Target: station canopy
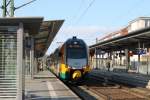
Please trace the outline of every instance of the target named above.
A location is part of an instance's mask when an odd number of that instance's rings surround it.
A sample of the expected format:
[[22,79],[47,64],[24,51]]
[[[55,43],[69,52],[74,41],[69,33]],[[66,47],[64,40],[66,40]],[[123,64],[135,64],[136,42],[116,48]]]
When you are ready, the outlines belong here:
[[89,49],[90,47],[90,51],[94,51],[95,49],[95,48],[106,51],[117,50],[122,50],[126,48],[130,49],[132,50],[137,49],[139,48],[139,44],[140,42],[140,46],[142,49],[144,45],[145,48],[149,48],[150,46],[150,27],[148,27],[146,28],[140,29],[136,31],[131,32],[126,35],[122,36],[120,36],[104,41],[102,41],[90,46]]
[[32,35],[35,34],[37,34],[40,28],[40,26],[43,20],[43,17],[2,17],[4,18],[0,18],[0,24],[1,28],[3,26],[11,26],[9,27],[13,26],[17,26],[20,24],[18,23],[23,23],[24,30],[28,30],[28,33]]
[[35,51],[36,51],[35,53],[36,57],[40,57],[43,56],[52,42],[57,33],[62,25],[64,21],[65,20],[55,20],[51,21],[44,21],[41,26],[38,35],[35,36]]
[[5,18],[0,18],[0,25],[1,27],[10,26],[10,27],[13,26],[17,26],[20,24],[18,23],[23,23],[23,25],[25,33],[26,33],[26,29],[29,34],[30,35],[34,37],[35,41],[34,41],[35,57],[40,57],[44,56],[44,55],[54,38],[62,25],[64,21],[65,20],[55,20],[47,21],[43,21],[43,17],[3,17]]

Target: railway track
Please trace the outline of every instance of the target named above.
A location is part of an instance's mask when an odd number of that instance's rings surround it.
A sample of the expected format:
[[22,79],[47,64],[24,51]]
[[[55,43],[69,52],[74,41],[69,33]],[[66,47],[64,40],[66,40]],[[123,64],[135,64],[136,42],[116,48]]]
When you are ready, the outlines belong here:
[[140,93],[138,93],[134,91],[132,91],[132,86],[123,85],[112,82],[111,82],[105,77],[96,77],[91,75],[87,81],[83,85],[77,86],[68,85],[74,92],[84,100],[150,100],[150,98]]

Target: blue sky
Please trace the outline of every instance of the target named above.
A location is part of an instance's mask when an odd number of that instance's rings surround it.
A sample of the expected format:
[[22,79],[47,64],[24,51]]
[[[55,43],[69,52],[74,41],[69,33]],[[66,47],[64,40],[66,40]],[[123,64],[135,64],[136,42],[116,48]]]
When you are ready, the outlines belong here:
[[[95,41],[96,37],[100,38],[101,36],[113,31],[117,30],[122,27],[127,26],[128,22],[138,17],[145,16],[150,16],[150,6],[149,8],[150,1],[148,0],[94,0],[94,3],[93,3],[87,11],[86,10],[90,4],[93,0],[37,0],[37,1],[27,6],[17,10],[15,13],[15,16],[43,16],[45,20],[47,20],[64,19],[65,21],[62,27],[55,38],[47,53],[48,54],[54,51],[54,49],[59,45],[61,44],[57,42],[63,42],[67,39],[75,35],[85,40],[85,42],[89,45],[90,45],[96,42]],[[15,0],[15,6],[18,6],[26,2],[31,1],[29,0]],[[0,2],[2,4],[2,0]]]

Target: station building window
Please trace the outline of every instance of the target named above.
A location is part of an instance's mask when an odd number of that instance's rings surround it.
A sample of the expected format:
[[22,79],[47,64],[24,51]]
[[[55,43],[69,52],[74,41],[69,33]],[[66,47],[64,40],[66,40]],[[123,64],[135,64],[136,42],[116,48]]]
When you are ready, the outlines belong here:
[[8,26],[0,26],[0,85],[4,87],[5,87],[5,88],[7,92],[7,88],[11,88],[15,90],[16,90],[16,77],[17,73],[16,69],[17,63],[17,37],[16,39],[17,31],[17,27],[13,26],[11,26],[11,28]]

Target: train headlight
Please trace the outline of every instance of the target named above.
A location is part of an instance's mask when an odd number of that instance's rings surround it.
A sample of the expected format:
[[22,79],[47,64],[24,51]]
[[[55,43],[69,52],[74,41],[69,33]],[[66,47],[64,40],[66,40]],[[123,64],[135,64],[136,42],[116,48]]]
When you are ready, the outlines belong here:
[[72,78],[76,80],[77,79],[81,77],[82,76],[81,71],[77,70],[73,72],[75,73],[72,74]]
[[84,69],[84,73],[87,72],[89,72],[91,70],[89,66],[84,66],[83,69]]

